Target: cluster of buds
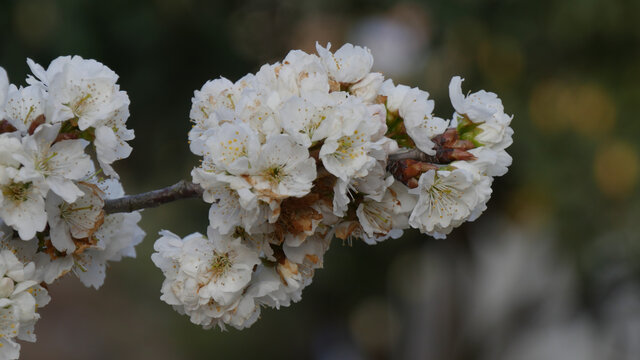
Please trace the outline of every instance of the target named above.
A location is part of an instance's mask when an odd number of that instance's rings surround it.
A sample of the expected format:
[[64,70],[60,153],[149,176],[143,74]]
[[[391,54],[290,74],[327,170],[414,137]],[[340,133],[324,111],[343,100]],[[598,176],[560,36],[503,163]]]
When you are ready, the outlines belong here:
[[255,323],[263,306],[278,308],[300,300],[302,289],[311,283],[315,270],[322,267],[324,254],[334,236],[348,242],[358,238],[369,244],[400,237],[405,229],[415,228],[430,236],[442,238],[465,221],[472,221],[483,212],[490,197],[493,177],[505,174],[512,160],[505,150],[512,142],[511,116],[505,114],[501,101],[495,94],[483,91],[464,96],[461,89],[462,78],[453,77],[449,90],[455,113],[450,121],[433,116],[434,103],[427,92],[385,80],[382,74],[371,72],[373,59],[368,49],[347,44],[334,53],[317,44],[317,55],[292,50],[281,63],[265,65],[255,74],[249,74],[234,83],[224,78],[209,81],[194,95],[190,118],[194,125],[189,135],[191,152],[202,157],[201,164],[192,171],[193,182],[203,187],[203,200],[211,203],[207,236],[195,233],[183,239],[167,231],[162,232],[152,259],[165,275],[161,299],[204,328],[232,326],[241,329]]
[[125,142],[134,138],[133,131],[126,128],[125,123],[129,115],[129,97],[119,87],[116,74],[101,63],[91,60],[68,56],[55,59],[46,69],[28,59],[33,76],[28,76],[25,88],[10,84],[5,70],[0,67],[0,305],[0,359],[16,359],[19,355],[19,346],[13,338],[34,342],[33,325],[38,318],[37,309],[50,301],[44,286],[71,272],[75,273],[84,285],[99,288],[105,279],[106,261],[118,261],[124,256],[135,256],[134,246],[142,240],[144,233],[137,225],[141,214],[135,213],[106,215],[103,209],[105,199],[125,195],[117,175],[111,166],[114,161],[128,157],[132,148]]

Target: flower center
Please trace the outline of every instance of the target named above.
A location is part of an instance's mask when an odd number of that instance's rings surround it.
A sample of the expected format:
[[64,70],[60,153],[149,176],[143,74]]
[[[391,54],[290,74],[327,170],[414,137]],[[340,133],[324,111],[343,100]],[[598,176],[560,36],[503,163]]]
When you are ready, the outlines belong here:
[[52,154],[45,158],[40,159],[35,162],[35,168],[39,171],[43,173],[48,173],[51,169],[49,162],[49,161],[57,155],[57,152],[53,152]]
[[92,94],[88,93],[73,103],[71,104],[66,104],[71,110],[73,114],[77,117],[81,116],[85,109],[84,109],[87,104],[87,100],[91,99],[91,95]]
[[29,182],[27,183],[12,183],[3,187],[2,192],[4,196],[10,199],[15,202],[23,202],[28,200],[29,191],[33,183]]
[[29,110],[23,121],[23,122],[25,125],[28,124],[28,120],[31,115],[32,114],[34,110],[34,106],[30,106]]
[[211,269],[214,277],[217,278],[224,275],[233,265],[229,252],[221,253],[214,250],[214,256],[212,260]]
[[454,216],[457,211],[456,205],[458,204],[462,195],[459,190],[448,185],[442,183],[440,179],[437,179],[428,191],[431,201],[431,211],[435,211],[441,219],[445,216]]
[[81,207],[74,207],[74,204],[69,204],[65,202],[64,202],[59,206],[60,212],[60,217],[66,221],[69,222],[69,221],[74,213],[74,212],[86,210],[92,210],[93,206],[89,205]]
[[271,181],[275,183],[279,183],[283,178],[285,174],[280,166],[275,166],[268,168],[265,172],[265,177],[266,177]]
[[344,154],[346,154],[350,149],[353,145],[353,143],[349,137],[344,137],[339,140],[339,145],[337,149],[336,148],[336,152]]
[[303,129],[299,132],[307,134],[311,139],[313,136],[314,132],[318,129],[322,122],[326,119],[326,115],[323,115],[319,117],[315,117],[308,122],[303,128]]

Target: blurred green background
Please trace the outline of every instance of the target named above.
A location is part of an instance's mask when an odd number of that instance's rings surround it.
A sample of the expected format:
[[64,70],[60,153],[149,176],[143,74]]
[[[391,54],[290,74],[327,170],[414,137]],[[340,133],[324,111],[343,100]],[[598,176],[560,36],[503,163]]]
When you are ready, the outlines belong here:
[[[465,77],[464,91],[488,90],[500,94],[508,114],[513,114],[514,144],[508,150],[515,160],[507,176],[496,180],[488,211],[476,222],[463,225],[443,242],[410,231],[400,239],[371,247],[359,242],[349,246],[335,240],[313,284],[306,289],[301,302],[280,310],[264,310],[261,318],[252,328],[241,331],[202,330],[159,300],[162,275],[149,259],[158,230],[168,229],[182,236],[207,229],[207,204],[192,199],[145,211],[141,225],[148,235],[138,250],[138,259],[112,264],[102,290],[87,289],[71,276],[49,288],[54,301],[41,311],[42,319],[37,325],[38,343],[23,345],[23,359],[194,359],[198,358],[279,359],[457,359],[504,358],[506,353],[489,355],[484,339],[469,341],[460,299],[475,278],[476,250],[484,240],[502,236],[504,227],[515,227],[530,242],[551,242],[552,256],[572,273],[572,313],[586,314],[599,330],[605,305],[620,286],[636,286],[640,272],[640,198],[638,190],[640,120],[637,115],[640,97],[640,2],[633,0],[573,0],[557,1],[437,0],[412,2],[345,0],[270,1],[124,0],[96,1],[0,0],[0,62],[15,84],[25,84],[27,56],[46,66],[56,56],[74,54],[99,60],[120,74],[120,85],[131,97],[129,127],[136,131],[132,156],[115,165],[129,194],[164,187],[188,176],[197,159],[187,148],[191,94],[208,80],[223,76],[234,81],[264,63],[279,61],[293,48],[313,52],[315,43],[332,42],[334,50],[347,41],[373,49],[374,69],[401,83],[426,89],[436,101],[436,115],[447,118],[453,112],[446,89],[452,75]],[[436,297],[446,310],[424,317],[430,331],[410,325],[426,311]],[[540,262],[516,285],[525,288],[537,271],[546,271]],[[428,299],[397,288],[419,289],[427,283],[432,291]],[[640,342],[640,330],[624,334]],[[542,284],[555,281],[552,271]],[[553,288],[542,286],[541,295]]]

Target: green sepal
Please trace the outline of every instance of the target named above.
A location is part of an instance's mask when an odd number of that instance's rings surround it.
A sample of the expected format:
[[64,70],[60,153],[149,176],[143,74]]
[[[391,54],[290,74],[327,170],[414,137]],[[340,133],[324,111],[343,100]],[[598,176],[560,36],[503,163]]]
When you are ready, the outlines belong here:
[[409,148],[415,148],[415,143],[406,132],[403,119],[399,115],[398,113],[392,113],[387,110],[387,114],[386,118],[387,128],[386,136],[396,141],[400,147]]
[[476,140],[475,137],[483,131],[479,127],[480,123],[474,123],[465,115],[458,117],[458,123],[457,128],[460,139],[470,141],[477,147],[485,145]]
[[95,128],[91,127],[79,133],[78,136],[80,138],[86,140],[90,142],[94,140],[95,140]]
[[64,122],[63,122],[59,132],[62,133],[70,133],[76,130],[76,126],[69,120]]

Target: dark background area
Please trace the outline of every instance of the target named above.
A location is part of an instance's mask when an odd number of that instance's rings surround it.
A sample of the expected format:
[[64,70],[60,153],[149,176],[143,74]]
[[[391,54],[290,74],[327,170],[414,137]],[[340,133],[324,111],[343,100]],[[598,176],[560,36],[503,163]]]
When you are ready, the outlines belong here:
[[[572,274],[571,312],[589,318],[598,334],[607,334],[601,325],[606,305],[617,289],[637,286],[640,262],[640,200],[638,189],[640,118],[640,2],[631,0],[502,1],[443,0],[409,2],[344,0],[272,1],[121,0],[101,1],[0,0],[0,62],[14,84],[25,84],[27,56],[45,66],[57,56],[75,54],[99,60],[119,74],[121,86],[131,98],[129,127],[136,130],[132,156],[115,164],[128,193],[152,190],[188,178],[198,159],[188,151],[187,138],[192,93],[208,80],[223,76],[233,81],[269,62],[279,61],[293,48],[314,52],[315,42],[332,42],[334,50],[348,42],[372,48],[375,69],[401,83],[427,90],[436,101],[435,115],[447,118],[453,112],[446,88],[452,75],[465,77],[463,91],[496,91],[514,119],[513,165],[507,175],[496,180],[488,211],[476,222],[464,224],[443,242],[409,231],[402,239],[386,241],[374,247],[358,242],[351,246],[335,241],[314,281],[304,292],[302,301],[286,309],[263,311],[261,319],[250,329],[239,331],[202,330],[159,300],[162,274],[149,260],[158,231],[165,228],[181,235],[206,231],[208,205],[194,199],[144,211],[142,225],[148,236],[138,248],[138,258],[112,264],[102,290],[85,289],[73,276],[49,287],[53,302],[39,312],[43,315],[36,328],[38,343],[22,345],[22,359],[178,359],[182,358],[339,359],[429,358],[448,359],[508,358],[508,350],[488,354],[482,340],[468,341],[466,313],[458,306],[477,275],[473,270],[482,242],[505,236],[506,228],[516,228],[529,243],[550,243],[551,256]],[[558,280],[540,263],[513,286],[527,288],[533,277],[548,285]],[[436,300],[446,305],[442,316],[427,316],[429,332],[413,323]],[[428,283],[428,298],[397,289],[422,289]],[[416,350],[428,347],[438,338],[440,352]],[[640,341],[640,326],[624,335]],[[513,271],[520,265],[516,260],[497,273]],[[541,295],[553,288],[544,286]]]

